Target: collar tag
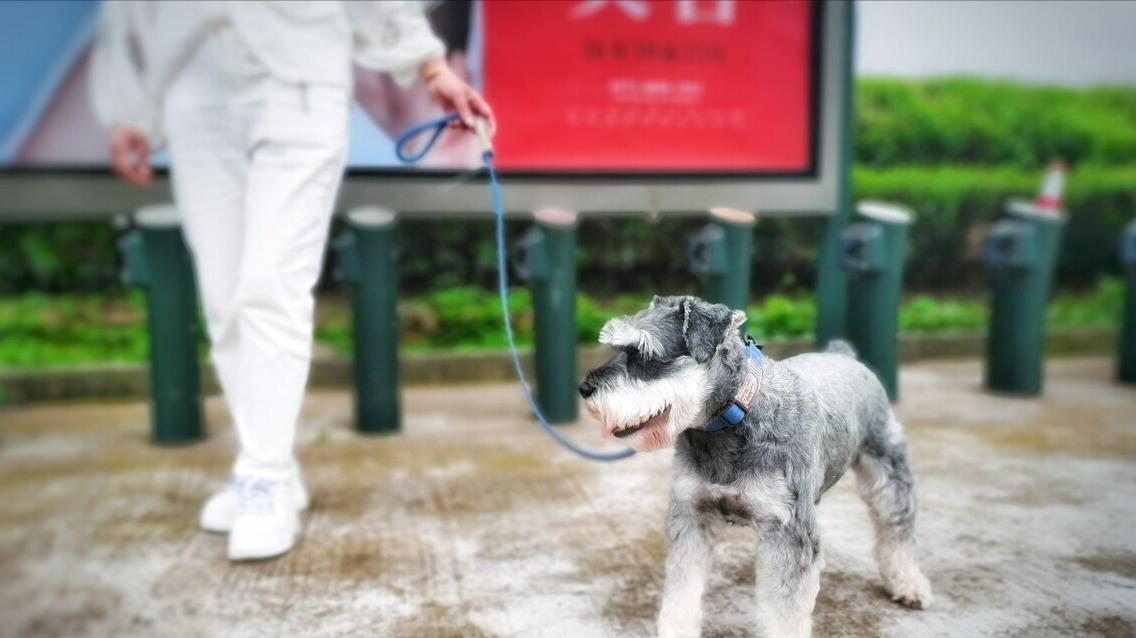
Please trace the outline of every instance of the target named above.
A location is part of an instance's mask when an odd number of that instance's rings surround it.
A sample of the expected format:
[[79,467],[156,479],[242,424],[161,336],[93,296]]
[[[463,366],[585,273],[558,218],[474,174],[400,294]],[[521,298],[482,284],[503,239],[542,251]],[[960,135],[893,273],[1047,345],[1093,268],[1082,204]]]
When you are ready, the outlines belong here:
[[764,356],[759,346],[750,342],[747,346],[748,359],[746,365],[745,375],[733,400],[715,415],[706,426],[705,431],[713,432],[736,425],[742,421],[753,403],[760,389],[762,377],[761,366]]

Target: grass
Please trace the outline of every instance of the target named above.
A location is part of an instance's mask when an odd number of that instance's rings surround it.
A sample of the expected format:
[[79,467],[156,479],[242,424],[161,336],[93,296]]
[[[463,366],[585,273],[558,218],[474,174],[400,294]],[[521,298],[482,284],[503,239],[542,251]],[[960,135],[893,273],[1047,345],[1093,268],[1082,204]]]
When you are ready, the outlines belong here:
[[[28,294],[0,298],[0,368],[27,368],[113,362],[137,362],[145,360],[148,348],[144,297],[136,291],[113,296]],[[496,293],[474,287],[447,289],[404,299],[399,306],[401,347],[406,351],[447,351],[498,350],[506,347]],[[906,298],[900,309],[901,332],[910,333],[982,332],[989,318],[985,298],[921,295]],[[1105,278],[1093,290],[1058,293],[1048,306],[1048,326],[1054,329],[1108,328],[1118,325],[1125,284],[1120,279]],[[815,322],[815,306],[811,294],[771,294],[747,309],[749,331],[763,340],[808,337]],[[634,312],[649,303],[650,295],[630,294],[599,300],[581,294],[576,305],[577,340],[581,343],[594,343],[602,324],[612,316]],[[339,354],[352,352],[351,313],[345,298],[331,297],[320,300],[316,332],[317,342]],[[513,290],[510,310],[519,344],[532,344],[533,320],[530,295],[526,289]]]

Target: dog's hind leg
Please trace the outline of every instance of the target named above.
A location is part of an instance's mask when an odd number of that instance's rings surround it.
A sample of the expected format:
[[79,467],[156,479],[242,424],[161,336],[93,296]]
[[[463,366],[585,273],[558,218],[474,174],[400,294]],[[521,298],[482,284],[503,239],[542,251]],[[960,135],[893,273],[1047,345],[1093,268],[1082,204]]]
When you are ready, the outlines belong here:
[[917,564],[915,558],[915,534],[916,498],[910,451],[901,426],[893,414],[889,414],[886,424],[871,432],[854,465],[860,493],[871,510],[876,536],[875,554],[885,587],[894,600],[913,608],[927,609],[933,600],[930,585]]

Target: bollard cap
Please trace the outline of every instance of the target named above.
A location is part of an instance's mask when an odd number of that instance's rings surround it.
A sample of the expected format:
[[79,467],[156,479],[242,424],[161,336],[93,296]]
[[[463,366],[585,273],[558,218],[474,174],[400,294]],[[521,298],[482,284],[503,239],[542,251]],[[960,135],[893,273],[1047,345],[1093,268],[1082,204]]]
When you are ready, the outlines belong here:
[[573,226],[577,223],[579,216],[576,212],[554,207],[545,207],[535,211],[533,214],[535,220],[542,224],[557,226]]
[[717,206],[711,207],[708,211],[711,217],[724,222],[733,224],[752,225],[756,223],[757,219],[757,213],[745,211],[728,207]]
[[390,209],[378,206],[364,206],[348,210],[345,215],[348,221],[351,225],[363,227],[380,227],[394,224],[397,219],[397,213]]
[[865,200],[857,203],[857,212],[862,216],[878,222],[894,224],[911,224],[914,220],[914,214],[908,207],[888,202],[869,200]]
[[173,228],[181,226],[181,216],[176,206],[170,203],[143,206],[134,215],[134,222],[138,227],[155,229],[166,228]]
[[1064,212],[1058,209],[1043,207],[1032,201],[1014,198],[1007,201],[1005,207],[1006,212],[1011,215],[1044,222],[1057,223],[1063,222],[1065,218]]

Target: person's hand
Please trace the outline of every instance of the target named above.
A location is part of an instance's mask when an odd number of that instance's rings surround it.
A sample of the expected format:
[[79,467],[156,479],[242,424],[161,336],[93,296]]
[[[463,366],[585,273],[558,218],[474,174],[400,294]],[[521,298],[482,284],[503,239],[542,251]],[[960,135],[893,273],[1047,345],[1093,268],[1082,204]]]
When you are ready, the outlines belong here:
[[115,172],[128,182],[137,186],[145,186],[149,184],[152,177],[152,169],[149,163],[150,148],[148,139],[144,133],[129,126],[117,125],[110,130],[109,137],[109,146],[111,163]]
[[437,59],[423,65],[422,75],[431,96],[446,112],[453,111],[459,114],[461,126],[472,129],[475,117],[483,117],[488,121],[490,132],[496,129],[494,117],[490,107],[480,94],[459,77],[448,65],[444,59]]

